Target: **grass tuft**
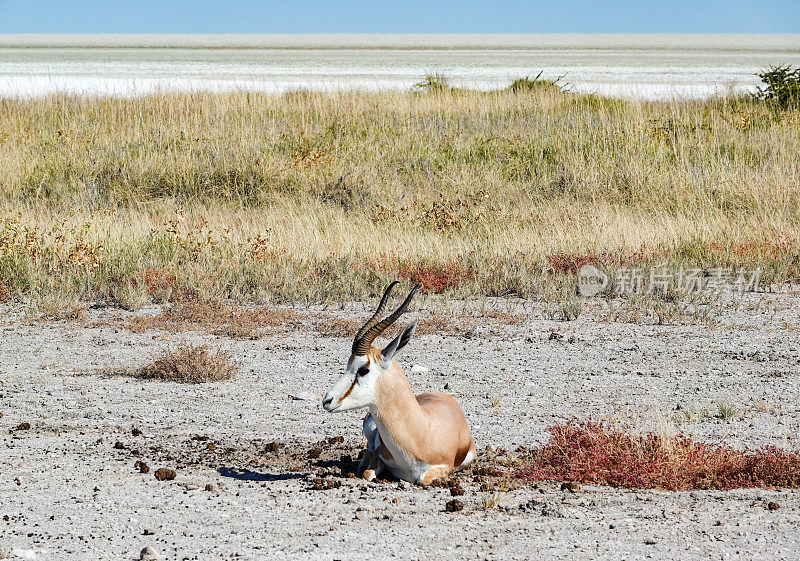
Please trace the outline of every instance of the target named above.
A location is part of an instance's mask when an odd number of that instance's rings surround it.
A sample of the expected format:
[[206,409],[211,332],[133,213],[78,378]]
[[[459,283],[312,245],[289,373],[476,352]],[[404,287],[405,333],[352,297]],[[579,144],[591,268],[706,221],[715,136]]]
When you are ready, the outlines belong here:
[[528,92],[530,93],[542,91],[548,91],[557,93],[561,93],[563,89],[559,83],[563,77],[552,80],[542,78],[543,72],[541,72],[531,80],[528,76],[516,79],[512,82],[508,89],[513,92]]
[[207,345],[189,345],[165,352],[152,363],[137,371],[141,378],[182,383],[200,383],[226,381],[234,379],[239,367],[232,363],[228,353],[221,351],[212,352]]

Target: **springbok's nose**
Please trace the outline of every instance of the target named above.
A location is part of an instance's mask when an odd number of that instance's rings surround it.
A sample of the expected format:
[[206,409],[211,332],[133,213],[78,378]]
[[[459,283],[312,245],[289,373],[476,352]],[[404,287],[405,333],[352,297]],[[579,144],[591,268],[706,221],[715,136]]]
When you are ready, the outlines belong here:
[[332,401],[332,397],[328,397],[326,396],[323,400],[322,404],[325,409],[328,409]]

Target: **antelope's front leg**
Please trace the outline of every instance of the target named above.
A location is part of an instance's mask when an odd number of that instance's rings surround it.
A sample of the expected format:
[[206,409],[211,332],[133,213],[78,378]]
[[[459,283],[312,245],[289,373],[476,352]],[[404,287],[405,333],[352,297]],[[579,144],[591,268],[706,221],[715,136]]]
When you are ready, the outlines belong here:
[[382,444],[376,423],[369,413],[365,418],[363,424],[363,431],[367,441],[367,448],[362,459],[359,464],[358,472],[365,480],[370,481],[374,480],[384,469],[384,465],[379,456],[378,450]]

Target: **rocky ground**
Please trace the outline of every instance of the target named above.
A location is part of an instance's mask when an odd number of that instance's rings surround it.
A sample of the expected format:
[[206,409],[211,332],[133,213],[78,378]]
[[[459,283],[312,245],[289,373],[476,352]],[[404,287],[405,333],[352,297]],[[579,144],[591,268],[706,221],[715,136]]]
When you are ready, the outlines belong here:
[[[477,320],[471,333],[419,335],[399,357],[416,391],[451,391],[462,404],[482,454],[476,468],[460,477],[462,510],[447,512],[445,505],[454,498],[448,486],[423,488],[388,480],[370,484],[346,475],[361,446],[361,413],[325,414],[320,407],[320,396],[342,373],[351,341],[307,328],[269,334],[260,339],[236,340],[203,332],[173,333],[156,329],[135,333],[125,328],[126,312],[93,309],[82,322],[32,322],[18,305],[0,308],[0,554],[23,559],[138,559],[147,545],[162,559],[347,559],[452,557],[470,559],[795,559],[800,548],[800,491],[755,489],[724,492],[634,491],[585,486],[574,492],[557,484],[487,485],[480,475],[503,459],[485,447],[513,449],[545,441],[548,427],[572,417],[623,420],[640,427],[674,426],[704,440],[748,447],[771,444],[796,449],[800,426],[800,295],[788,293],[752,296],[739,310],[729,309],[711,324],[667,326],[608,321],[601,309],[588,310],[575,322],[552,321],[529,307],[523,321]],[[140,365],[165,348],[186,342],[206,342],[229,351],[242,366],[236,381],[193,385],[141,380],[119,371]],[[353,305],[335,313],[343,318],[362,318],[365,308]],[[415,363],[430,371],[410,374]]]

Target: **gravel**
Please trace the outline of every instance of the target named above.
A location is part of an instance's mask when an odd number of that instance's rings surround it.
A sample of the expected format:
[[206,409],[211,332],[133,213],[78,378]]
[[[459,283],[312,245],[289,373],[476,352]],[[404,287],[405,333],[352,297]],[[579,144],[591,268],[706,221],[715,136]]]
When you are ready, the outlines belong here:
[[[467,559],[537,559],[723,558],[793,559],[800,548],[800,491],[755,489],[723,492],[634,491],[587,486],[562,490],[560,484],[539,484],[501,493],[496,506],[484,511],[484,494],[468,481],[456,500],[448,488],[423,488],[396,482],[334,479],[329,475],[289,469],[297,451],[321,447],[320,465],[361,444],[361,412],[325,414],[319,405],[322,394],[342,374],[350,340],[324,337],[310,330],[242,342],[200,333],[129,332],[113,324],[94,328],[75,323],[30,323],[18,307],[0,307],[0,549],[18,559],[145,559],[145,546],[164,559],[307,559],[424,558],[446,555]],[[399,357],[416,392],[450,390],[462,404],[479,448],[538,444],[546,440],[548,427],[572,417],[621,420],[648,428],[674,424],[699,439],[747,448],[769,444],[796,449],[800,426],[800,301],[795,293],[769,294],[763,303],[726,312],[716,325],[664,326],[609,322],[591,309],[574,322],[551,321],[536,315],[519,325],[485,324],[472,335],[418,335]],[[106,374],[141,365],[156,353],[181,342],[208,343],[230,352],[242,366],[236,381],[187,385]],[[161,481],[133,466],[173,469],[175,479]],[[123,312],[92,309],[89,323],[111,318]],[[363,316],[364,310],[352,305],[341,316]],[[289,462],[280,470],[270,457]]]

